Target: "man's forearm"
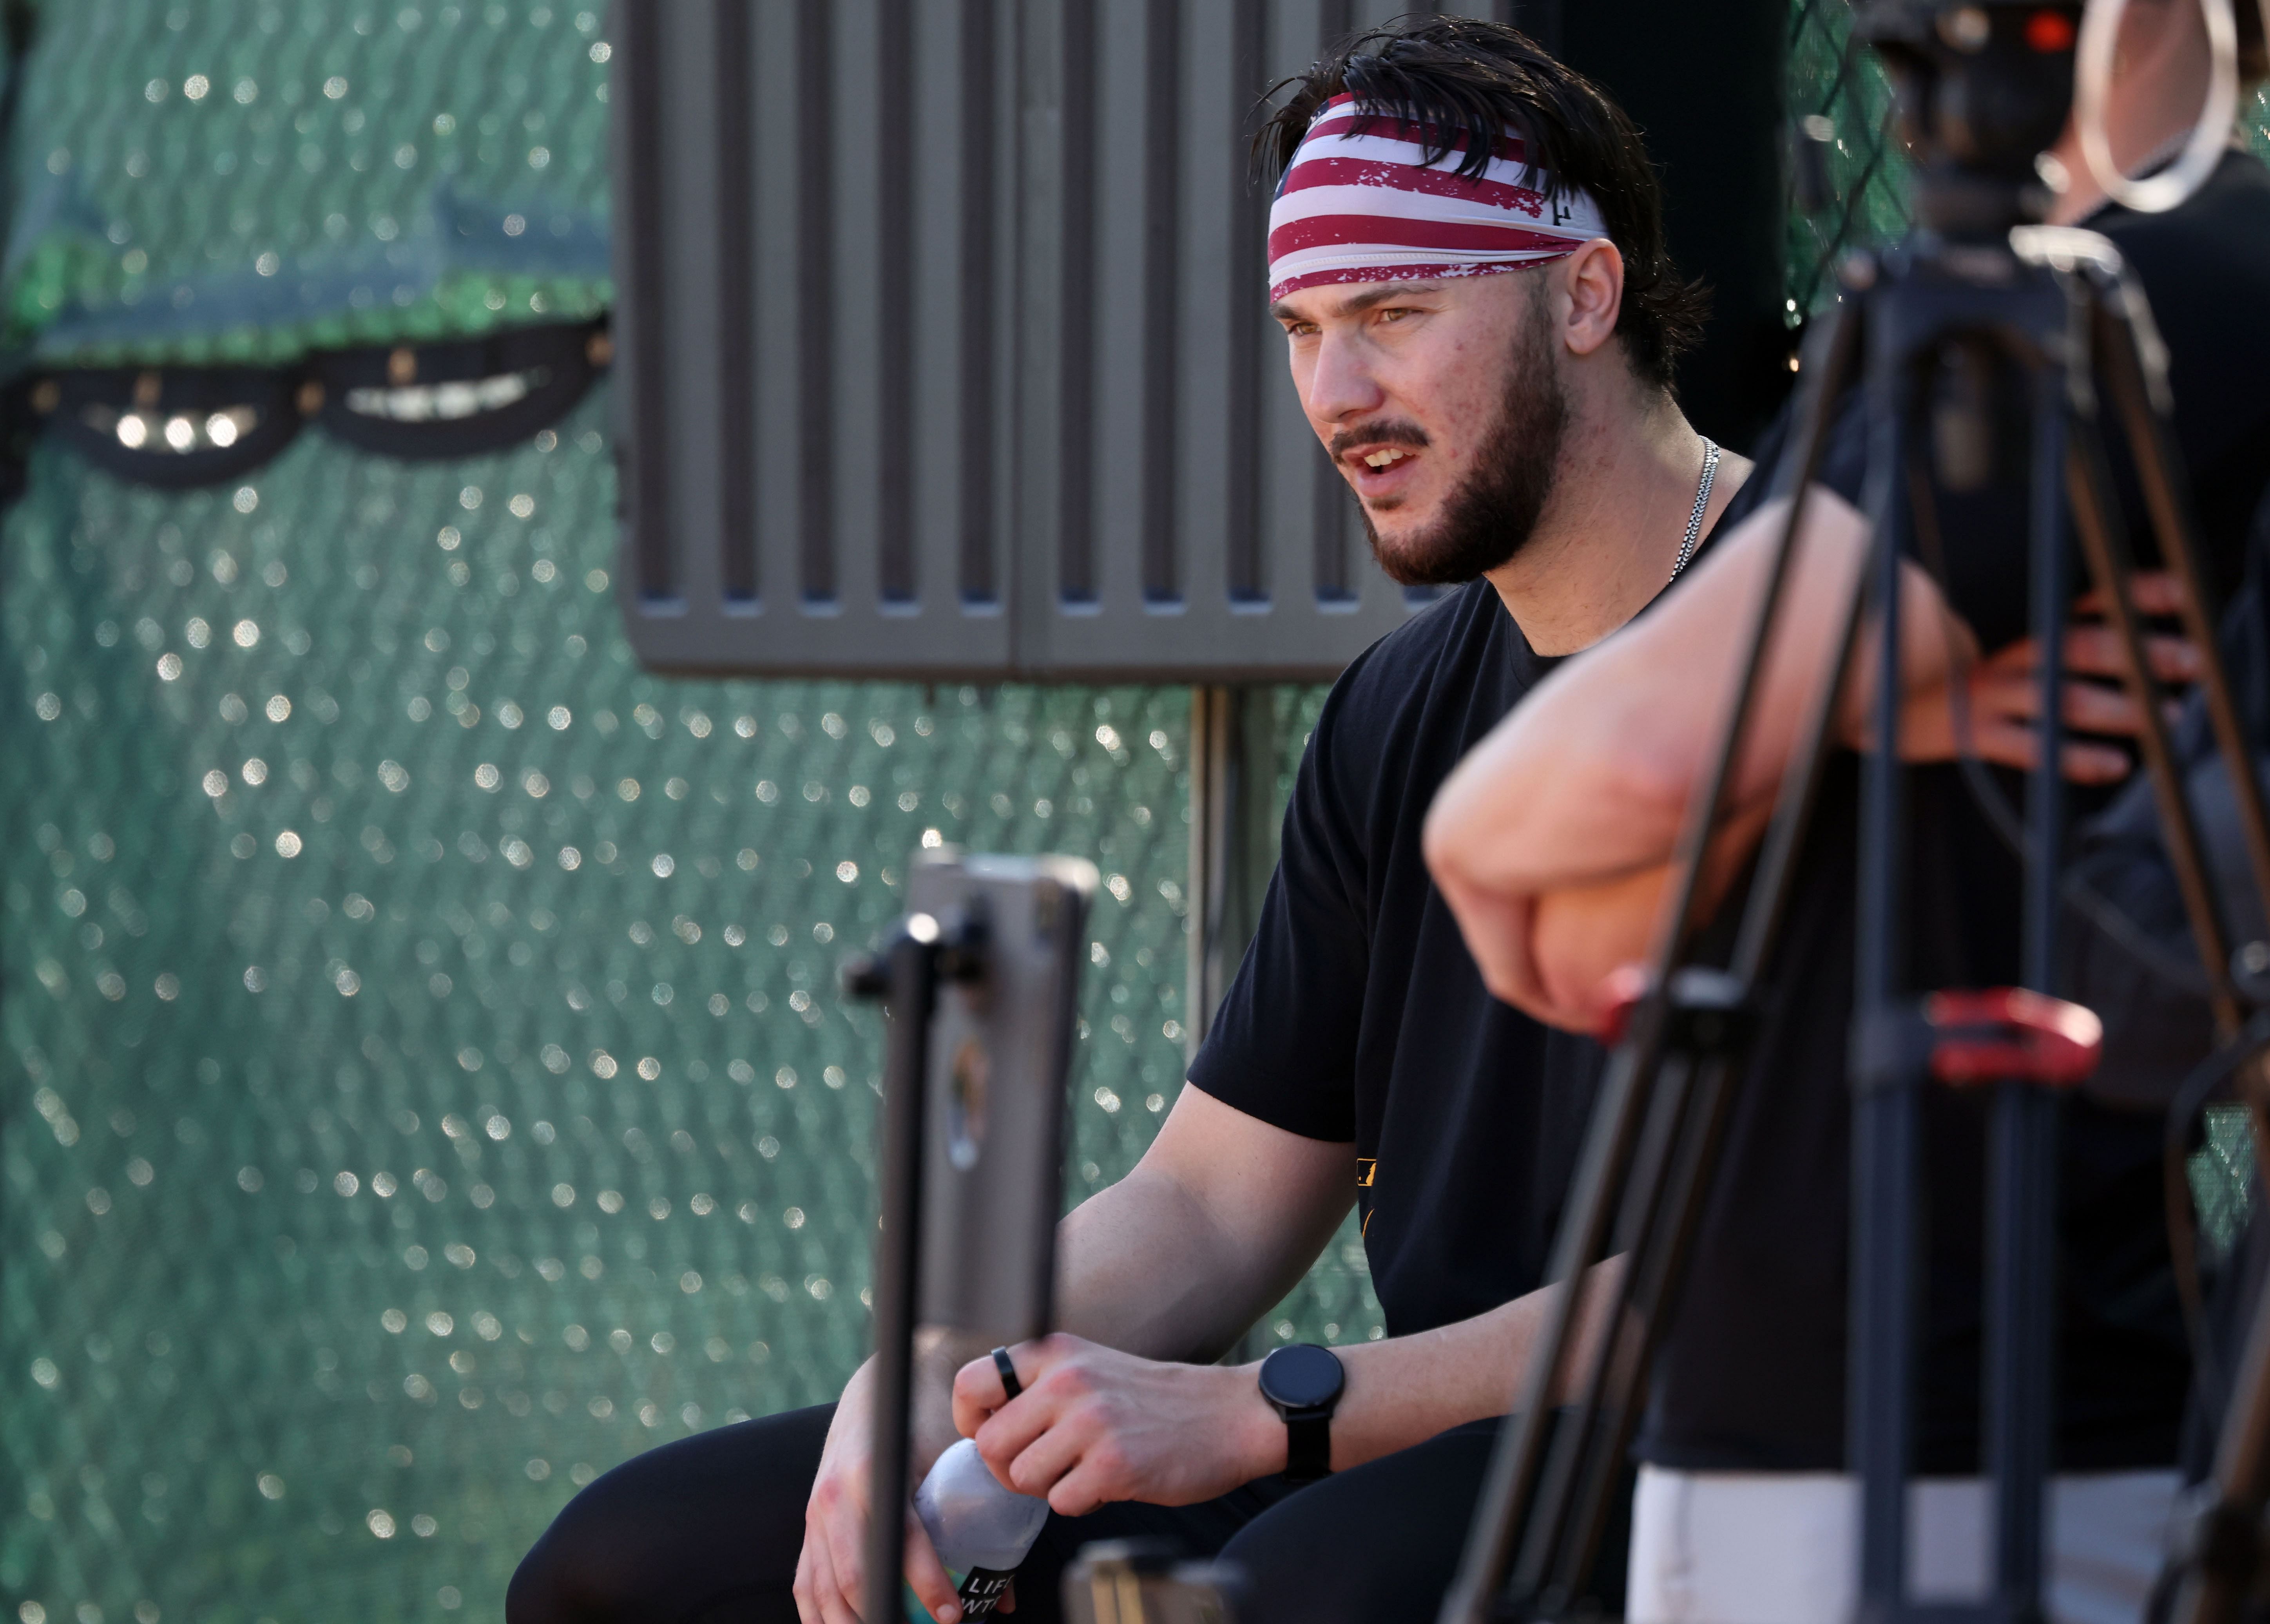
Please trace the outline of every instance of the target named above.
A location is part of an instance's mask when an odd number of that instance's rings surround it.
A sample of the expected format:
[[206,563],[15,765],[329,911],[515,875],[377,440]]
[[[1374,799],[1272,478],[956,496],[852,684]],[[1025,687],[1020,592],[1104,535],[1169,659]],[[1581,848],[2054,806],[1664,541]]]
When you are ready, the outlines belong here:
[[[1517,1400],[1557,1292],[1548,1287],[1470,1319],[1410,1336],[1335,1349],[1346,1370],[1346,1385],[1332,1427],[1333,1469],[1343,1470],[1423,1441],[1453,1426],[1508,1413]],[[1624,1261],[1617,1257],[1597,1266],[1588,1276],[1576,1345],[1581,1361],[1605,1333],[1604,1288],[1621,1277]],[[1554,1403],[1567,1396],[1556,1390]]]
[[1171,1175],[1139,1165],[1128,1177],[1093,1197],[1065,1219],[1059,1231],[1058,1326],[1069,1333],[1150,1359],[1205,1361],[1220,1357],[1252,1322],[1292,1287],[1337,1224],[1346,1206],[1317,1215],[1312,1245],[1305,1238],[1287,1248],[1255,1247],[1251,1238],[1229,1235],[1198,1198]]
[[1184,1088],[1148,1151],[1125,1178],[1089,1198],[1059,1226],[1057,1326],[1072,1335],[1149,1359],[1212,1361],[1294,1286],[1324,1246],[1354,1198],[1354,1146],[1310,1139],[1266,1123],[1192,1086]]
[[[1056,1511],[1075,1516],[1111,1501],[1134,1500],[1163,1505],[1193,1504],[1287,1468],[1287,1428],[1260,1393],[1257,1367],[1167,1362],[1065,1334],[1019,1346],[1023,1393],[1011,1402],[990,1360],[973,1361],[955,1378],[956,1418],[1003,1481],[1024,1493],[1047,1495]],[[1554,1295],[1543,1290],[1467,1321],[1424,1333],[1339,1349],[1347,1380],[1331,1427],[1332,1467],[1341,1471],[1422,1442],[1454,1426],[1504,1413],[1517,1402]],[[1601,1287],[1622,1264],[1614,1259],[1591,1272],[1572,1369],[1578,1368],[1602,1333]]]

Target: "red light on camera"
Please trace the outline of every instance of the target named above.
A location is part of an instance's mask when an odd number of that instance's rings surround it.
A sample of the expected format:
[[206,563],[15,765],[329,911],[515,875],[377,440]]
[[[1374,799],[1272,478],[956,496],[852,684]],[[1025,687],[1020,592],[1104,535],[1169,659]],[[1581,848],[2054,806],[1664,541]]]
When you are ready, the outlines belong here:
[[2076,42],[2076,27],[2071,17],[2062,11],[2044,10],[2034,12],[2027,20],[2024,30],[2025,41],[2032,50],[2043,54],[2054,54],[2072,51]]

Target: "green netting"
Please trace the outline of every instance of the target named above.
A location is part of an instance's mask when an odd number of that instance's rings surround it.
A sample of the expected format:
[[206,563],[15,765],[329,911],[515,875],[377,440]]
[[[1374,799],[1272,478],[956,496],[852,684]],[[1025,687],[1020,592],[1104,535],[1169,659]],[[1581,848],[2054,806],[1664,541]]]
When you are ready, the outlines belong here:
[[1786,311],[1792,324],[1834,297],[1833,264],[1846,248],[1887,241],[1905,226],[1905,161],[1890,137],[1890,89],[1880,67],[1851,40],[1850,0],[1793,0],[1785,68],[1790,121],[1825,120],[1834,137],[1823,146],[1829,194],[1819,211],[1808,211],[1793,194],[1787,217]]
[[[5,532],[0,728],[13,766],[0,793],[0,1017],[7,1053],[0,1428],[16,1493],[0,1515],[0,1591],[47,1618],[410,1616],[464,1604],[493,1612],[514,1560],[577,1482],[642,1447],[723,1420],[832,1396],[866,1339],[873,1018],[838,1001],[833,966],[894,911],[897,870],[927,831],[976,848],[1089,852],[1110,877],[1094,927],[1076,1097],[1075,1195],[1125,1170],[1179,1085],[1186,692],[664,682],[634,670],[605,590],[613,488],[597,399],[523,452],[449,467],[406,467],[305,441],[241,489],[173,498],[124,487],[47,451]],[[1359,1254],[1334,1250],[1314,1287],[1280,1312],[1285,1334],[1376,1335]],[[1294,738],[1314,695],[1285,693]]]
[[[0,539],[0,1593],[25,1624],[494,1613],[513,1561],[579,1480],[643,1447],[726,1419],[832,1395],[865,1340],[874,1023],[835,996],[834,963],[894,911],[895,871],[926,830],[977,847],[1087,852],[1116,879],[1096,919],[1075,1097],[1074,1198],[1122,1173],[1146,1143],[1181,1077],[1187,694],[1180,689],[946,689],[852,684],[663,683],[634,670],[606,593],[613,499],[603,395],[520,452],[455,466],[407,468],[306,440],[241,489],[178,497],[126,489],[48,449]],[[593,314],[605,305],[604,42],[597,11],[537,4],[346,8],[101,3],[46,9],[23,87],[5,295],[10,331],[52,362],[253,358]],[[1841,138],[1833,216],[1792,222],[1792,314],[1817,304],[1824,260],[1899,223],[1879,80],[1846,60],[1842,0],[1796,0],[1792,109],[1831,117]],[[1347,1228],[1256,1339],[1379,1334],[1361,1250]],[[1277,693],[1280,799],[1322,690]]]
[[4,268],[4,335],[50,365],[283,360],[308,348],[461,336],[508,323],[596,316],[610,300],[606,239],[606,41],[597,0],[399,5],[288,4],[280,0],[84,0],[44,7],[23,75],[11,163],[14,206]]

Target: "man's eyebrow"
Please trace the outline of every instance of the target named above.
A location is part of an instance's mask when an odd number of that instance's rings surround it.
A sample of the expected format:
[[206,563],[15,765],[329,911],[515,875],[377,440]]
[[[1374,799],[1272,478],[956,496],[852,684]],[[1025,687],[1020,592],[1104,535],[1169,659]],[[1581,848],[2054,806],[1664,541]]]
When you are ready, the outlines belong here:
[[[1439,282],[1413,280],[1370,284],[1345,299],[1330,315],[1339,317],[1351,316],[1397,298],[1432,293],[1440,291]],[[1306,320],[1280,300],[1270,306],[1269,315],[1280,322],[1299,322]]]

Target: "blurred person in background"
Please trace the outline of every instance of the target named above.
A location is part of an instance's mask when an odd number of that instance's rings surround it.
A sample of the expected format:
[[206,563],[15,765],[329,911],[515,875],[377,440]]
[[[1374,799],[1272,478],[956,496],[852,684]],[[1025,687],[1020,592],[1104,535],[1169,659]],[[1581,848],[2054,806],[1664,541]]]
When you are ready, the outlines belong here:
[[[1056,1618],[1060,1569],[1087,1540],[1151,1536],[1239,1561],[1253,1577],[1253,1619],[1369,1619],[1431,1613],[1456,1564],[1495,1435],[1545,1305],[1537,1289],[1599,1074],[1601,1049],[1491,998],[1421,863],[1421,820],[1443,776],[1562,659],[1623,626],[1703,550],[1750,467],[1695,432],[1672,392],[1673,363],[1700,332],[1703,303],[1667,256],[1658,183],[1636,129],[1601,91],[1502,26],[1432,18],[1363,37],[1294,82],[1262,145],[1281,182],[1272,216],[1270,297],[1309,421],[1359,500],[1376,557],[1395,580],[1456,588],[1361,656],[1337,682],[1303,756],[1257,935],[1169,1116],[1137,1168],[1063,1222],[1058,1335],[1009,1351],[1022,1391],[1013,1400],[993,1361],[933,1361],[917,1397],[916,1472],[963,1432],[1011,1487],[1049,1499],[1053,1515],[1016,1581],[1020,1616]],[[527,1558],[510,1593],[511,1624],[750,1618],[836,1624],[890,1611],[861,1593],[872,1409],[869,1365],[827,1405],[725,1427],[642,1455],[584,1489]],[[1326,1422],[1294,1430],[1264,1395],[1265,1369],[1214,1363],[1303,1274],[1354,1201],[1387,1336],[1328,1353],[1343,1384]],[[937,1618],[957,1616],[953,1588],[917,1524],[908,1520],[908,1582]]]
[[[1635,1510],[1628,1615],[1637,1624],[1792,1624],[1849,1615],[1857,1591],[1858,1486],[1844,1472],[1850,1119],[1846,1059],[1852,1001],[1858,758],[1874,665],[1864,655],[1843,697],[1839,734],[1768,987],[1772,997],[1653,1384]],[[1646,957],[1673,843],[1718,726],[1763,564],[1785,509],[1753,486],[1738,497],[1713,553],[1627,631],[1569,664],[1495,732],[1445,786],[1428,823],[1428,860],[1494,991],[1557,1028],[1594,1029],[1608,971]],[[2138,1620],[2164,1555],[2190,1365],[2164,1227],[2161,1117],[2081,1093],[2062,1108],[2058,1403],[2046,1605],[2059,1621]],[[2053,152],[2067,182],[2052,218],[2105,233],[2141,279],[2170,352],[2176,439],[2192,479],[2208,575],[2225,595],[2238,580],[2270,464],[2270,169],[2235,150],[2188,203],[2159,217],[2111,207],[2088,175],[2070,130]],[[1936,1088],[1923,1107],[1931,1261],[1923,1330],[1910,1582],[1930,1599],[1981,1596],[1989,1579],[1991,1509],[1977,1473],[1984,1101]],[[2027,625],[2027,552],[2021,457],[1982,499],[1941,504],[1947,576],[1907,563],[1901,625],[1910,755],[1947,754],[1955,685],[2022,680],[2031,650],[1972,661]],[[1737,808],[1705,871],[1722,894],[1754,849],[1809,698],[1832,679],[1836,604],[1864,560],[1869,529],[1858,511],[1866,424],[1848,410],[1834,432],[1736,784]],[[1918,990],[2016,983],[2021,869],[1951,765],[1910,774],[1905,985]],[[2108,127],[2127,172],[2158,167],[2181,149],[2205,96],[2208,54],[2200,8],[2187,0],[2142,0],[2125,12]],[[2067,716],[2082,733],[2125,718],[2117,694],[2076,693]],[[2125,752],[2081,737],[2078,776],[2120,776]],[[2256,84],[2265,72],[2260,14],[2242,4],[2243,73]],[[2193,663],[2184,645],[2161,646],[2162,675],[2180,678]]]

